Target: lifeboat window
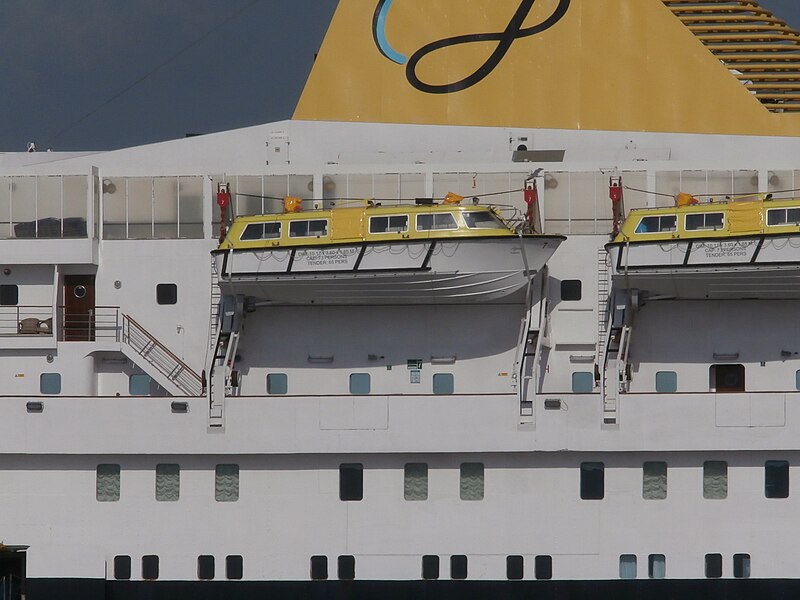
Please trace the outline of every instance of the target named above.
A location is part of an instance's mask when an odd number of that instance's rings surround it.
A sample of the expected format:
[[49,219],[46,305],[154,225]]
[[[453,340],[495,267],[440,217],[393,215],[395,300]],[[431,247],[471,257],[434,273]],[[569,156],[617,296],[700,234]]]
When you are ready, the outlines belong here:
[[506,229],[505,225],[493,214],[487,211],[474,211],[472,212],[465,212],[463,214],[467,227],[471,229]]
[[328,580],[328,561],[327,556],[317,555],[319,556],[312,556],[310,560],[311,579],[316,580]]
[[705,230],[718,230],[722,228],[724,223],[724,213],[720,212],[716,212],[712,213],[704,213],[690,214],[686,216],[685,227],[686,231]]
[[783,209],[771,209],[767,211],[767,222],[769,226],[774,226],[790,224],[796,225],[800,224],[800,208],[787,208]]
[[370,217],[369,226],[370,233],[402,233],[408,231],[408,215],[398,215],[396,216],[382,216]]
[[662,215],[658,216],[650,216],[642,218],[635,230],[635,234],[645,234],[665,232],[672,232],[676,231],[676,215]]
[[279,239],[281,236],[281,222],[271,222],[269,223],[254,223],[247,226],[239,239],[242,241],[249,241],[265,239]]
[[703,466],[703,497],[706,499],[726,499],[728,494],[728,469],[727,462],[723,461],[706,461]]
[[438,555],[424,555],[422,558],[422,578],[426,580],[435,580],[439,578],[439,570],[440,560]]
[[416,227],[417,231],[448,230],[453,230],[458,229],[454,216],[450,213],[434,213],[430,214],[421,214],[416,216]]
[[292,237],[322,237],[328,235],[328,219],[318,219],[320,220],[297,221],[291,222],[289,236]]
[[769,460],[765,462],[765,498],[789,498],[789,462],[781,460]]
[[733,559],[733,573],[735,578],[749,578],[751,570],[750,563],[751,558],[749,554],[734,554]]

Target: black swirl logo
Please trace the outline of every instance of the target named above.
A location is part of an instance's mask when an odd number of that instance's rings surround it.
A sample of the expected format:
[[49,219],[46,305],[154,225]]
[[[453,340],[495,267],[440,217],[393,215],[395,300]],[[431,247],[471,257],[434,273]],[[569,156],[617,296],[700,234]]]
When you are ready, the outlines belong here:
[[[433,94],[450,94],[470,88],[486,78],[503,60],[515,41],[541,33],[556,25],[564,16],[570,7],[571,0],[560,0],[551,15],[538,24],[527,27],[523,26],[537,0],[523,0],[504,31],[493,33],[480,33],[457,36],[432,42],[420,48],[408,58],[391,47],[386,36],[386,23],[393,0],[379,0],[373,19],[373,36],[377,47],[386,58],[400,64],[406,64],[406,78],[412,86],[422,92]],[[444,84],[432,84],[421,80],[417,73],[417,67],[423,59],[440,50],[455,46],[496,41],[497,44],[490,56],[476,71],[461,80]]]

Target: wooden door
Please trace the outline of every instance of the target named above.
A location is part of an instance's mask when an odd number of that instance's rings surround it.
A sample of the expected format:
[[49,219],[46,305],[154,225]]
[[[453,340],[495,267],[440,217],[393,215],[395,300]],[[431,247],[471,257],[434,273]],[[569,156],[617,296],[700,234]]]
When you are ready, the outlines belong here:
[[95,341],[95,275],[65,275],[64,280],[64,341]]

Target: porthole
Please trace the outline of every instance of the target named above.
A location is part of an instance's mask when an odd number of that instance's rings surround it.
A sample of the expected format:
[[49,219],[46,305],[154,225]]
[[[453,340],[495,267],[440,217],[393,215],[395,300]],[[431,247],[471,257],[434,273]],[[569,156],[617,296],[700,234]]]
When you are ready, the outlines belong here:
[[87,293],[86,287],[82,285],[76,285],[73,290],[73,294],[75,298],[81,299],[85,297]]

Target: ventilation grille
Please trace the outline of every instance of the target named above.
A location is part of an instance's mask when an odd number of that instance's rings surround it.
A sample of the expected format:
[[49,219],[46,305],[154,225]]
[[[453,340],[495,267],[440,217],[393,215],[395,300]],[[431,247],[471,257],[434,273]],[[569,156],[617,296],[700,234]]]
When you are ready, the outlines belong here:
[[664,3],[765,107],[774,112],[800,112],[800,33],[765,9],[756,0],[663,0]]

